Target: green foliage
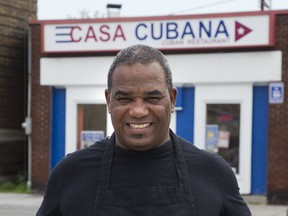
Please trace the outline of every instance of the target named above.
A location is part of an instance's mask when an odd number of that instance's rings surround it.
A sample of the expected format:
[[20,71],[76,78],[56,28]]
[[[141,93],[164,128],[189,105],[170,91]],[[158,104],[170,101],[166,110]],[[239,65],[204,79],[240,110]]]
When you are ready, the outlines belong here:
[[13,181],[7,181],[0,184],[0,192],[15,193],[31,193],[31,189],[27,188],[26,182],[25,181],[23,177],[19,176]]

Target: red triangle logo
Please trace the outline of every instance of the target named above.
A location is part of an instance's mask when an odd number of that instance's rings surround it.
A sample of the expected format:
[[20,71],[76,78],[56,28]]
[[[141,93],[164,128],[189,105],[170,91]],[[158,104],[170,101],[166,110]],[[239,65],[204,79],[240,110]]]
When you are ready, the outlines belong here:
[[252,30],[246,26],[236,21],[235,22],[235,41],[237,41],[251,32]]

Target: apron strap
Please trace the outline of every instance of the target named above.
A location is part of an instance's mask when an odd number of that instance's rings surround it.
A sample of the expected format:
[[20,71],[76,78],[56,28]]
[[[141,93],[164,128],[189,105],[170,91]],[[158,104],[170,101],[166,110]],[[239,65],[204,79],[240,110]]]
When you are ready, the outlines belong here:
[[190,182],[188,177],[188,173],[185,160],[184,157],[183,152],[178,141],[173,138],[176,136],[170,129],[170,137],[171,137],[174,148],[175,156],[175,163],[178,176],[179,185],[182,186],[190,188]]
[[175,162],[178,175],[179,183],[180,186],[183,186],[188,188],[189,203],[190,211],[193,216],[196,216],[195,206],[192,191],[188,174],[188,170],[186,164],[184,155],[181,147],[179,142],[177,141],[176,136],[172,131],[171,129],[170,131],[170,136],[174,145],[175,151]]
[[[115,135],[114,132],[108,141],[104,152],[104,153],[101,165],[99,180],[98,187],[103,188],[108,188],[110,184],[110,179],[112,164],[114,152]],[[189,188],[190,187],[190,183],[187,169],[186,164],[182,150],[179,143],[174,139],[175,135],[171,130],[170,134],[174,148],[175,159],[175,163],[178,177],[178,181],[180,186],[188,187]]]
[[95,199],[94,204],[93,211],[93,215],[98,215],[98,210],[99,208],[102,191],[104,191],[108,190],[108,187],[110,183],[110,176],[112,164],[113,154],[114,149],[113,142],[115,142],[115,137],[114,132],[110,138],[106,138],[106,146],[104,152],[100,170],[99,174],[98,185]]
[[[100,201],[101,197],[101,191],[107,191],[109,187],[111,174],[112,164],[114,152],[115,138],[115,134],[113,133],[109,139],[107,137],[107,144],[104,153],[102,161],[98,183],[97,193],[94,206],[94,210],[96,213],[99,206]],[[188,189],[189,200],[189,204],[192,215],[194,216],[196,215],[193,197],[187,169],[185,160],[181,147],[176,138],[176,135],[170,129],[170,135],[174,147],[175,161],[176,168],[178,176],[178,181],[180,186],[185,187]]]
[[103,157],[102,161],[101,166],[98,185],[98,189],[100,188],[105,189],[103,188],[108,189],[108,188],[110,184],[110,179],[112,164],[114,152],[115,134],[113,133],[111,137],[106,139],[108,140],[106,146]]

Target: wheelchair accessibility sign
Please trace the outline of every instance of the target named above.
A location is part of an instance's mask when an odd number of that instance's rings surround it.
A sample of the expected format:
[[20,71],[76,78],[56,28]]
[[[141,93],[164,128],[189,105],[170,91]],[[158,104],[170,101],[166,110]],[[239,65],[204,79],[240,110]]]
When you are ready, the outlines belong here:
[[269,84],[269,103],[274,104],[280,104],[284,102],[284,86],[283,82],[274,82]]

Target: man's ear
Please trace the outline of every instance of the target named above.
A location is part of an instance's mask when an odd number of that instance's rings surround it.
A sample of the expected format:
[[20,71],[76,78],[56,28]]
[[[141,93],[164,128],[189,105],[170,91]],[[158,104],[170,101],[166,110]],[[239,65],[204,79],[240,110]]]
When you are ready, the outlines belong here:
[[110,104],[110,93],[107,88],[106,90],[105,88],[105,96],[107,108],[109,113],[111,113]]
[[175,87],[173,87],[171,93],[170,92],[171,106],[171,113],[173,113],[175,109],[176,103],[177,92],[177,88]]

